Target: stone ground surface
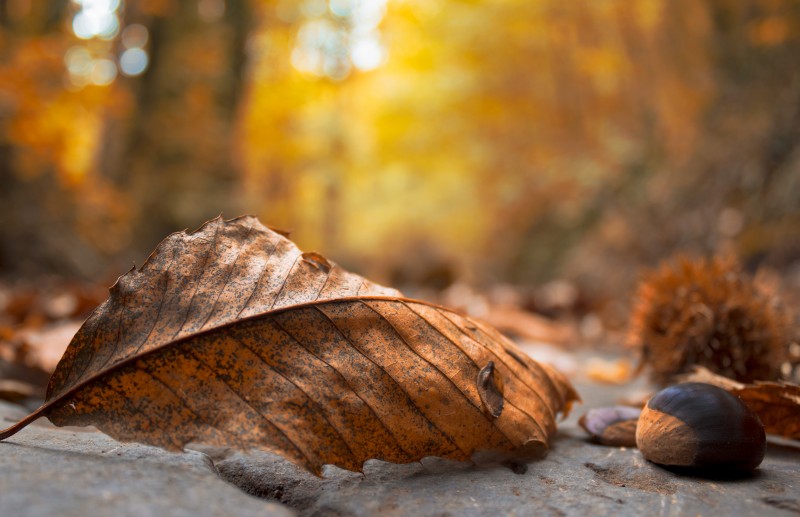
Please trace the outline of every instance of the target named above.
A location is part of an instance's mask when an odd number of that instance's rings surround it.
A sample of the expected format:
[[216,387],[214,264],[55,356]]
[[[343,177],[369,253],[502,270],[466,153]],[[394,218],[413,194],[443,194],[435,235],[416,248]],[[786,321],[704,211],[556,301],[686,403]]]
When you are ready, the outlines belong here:
[[[168,515],[173,516],[252,516],[289,517],[296,515],[294,511],[282,505],[249,496],[220,478],[207,455],[191,451],[179,455],[139,444],[121,444],[98,432],[81,429],[60,429],[40,420],[0,444],[0,516],[81,516],[106,515],[139,517]],[[24,415],[25,410],[0,401],[0,420],[2,427]]]
[[[331,515],[380,516],[621,515],[707,515],[800,515],[800,446],[790,442],[770,443],[765,461],[755,474],[745,479],[713,480],[682,476],[645,462],[637,450],[602,447],[587,442],[576,418],[590,407],[613,404],[617,399],[642,389],[642,385],[610,387],[592,383],[578,375],[575,382],[585,401],[563,425],[547,459],[528,464],[526,473],[516,473],[504,466],[477,466],[431,458],[407,466],[376,461],[367,462],[364,475],[326,466],[325,478],[318,478],[271,454],[243,454],[209,449],[176,455],[136,444],[120,444],[99,433],[57,429],[46,423],[35,424],[0,444],[0,515],[218,515]],[[0,403],[0,420],[18,419],[25,412],[16,406]]]

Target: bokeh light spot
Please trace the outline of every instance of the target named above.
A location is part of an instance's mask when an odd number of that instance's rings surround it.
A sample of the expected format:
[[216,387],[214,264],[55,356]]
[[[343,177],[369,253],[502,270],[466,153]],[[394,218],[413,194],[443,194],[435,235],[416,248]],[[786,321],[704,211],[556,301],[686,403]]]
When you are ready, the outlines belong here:
[[86,76],[91,73],[92,65],[92,57],[88,49],[82,46],[73,46],[66,52],[64,60],[66,68],[72,76]]
[[75,4],[79,5],[80,9],[73,18],[72,27],[74,33],[78,38],[85,39],[89,39],[98,37],[104,39],[113,39],[117,34],[119,30],[119,19],[116,12],[119,6],[119,0],[73,0]]
[[120,68],[122,73],[127,76],[136,76],[142,74],[147,68],[149,61],[147,53],[140,48],[132,48],[124,51],[120,58]]
[[117,76],[117,68],[114,62],[106,58],[102,58],[94,60],[91,76],[91,82],[96,85],[101,86],[105,86],[111,84]]
[[316,76],[325,76],[338,82],[349,76],[353,68],[363,71],[373,70],[385,62],[387,53],[379,38],[378,27],[386,11],[386,0],[330,0],[326,2],[317,0],[307,0],[301,4],[301,11],[306,19],[298,30],[295,48],[292,54],[292,64],[297,70]]
[[383,63],[385,56],[385,51],[383,47],[377,39],[373,37],[369,37],[357,41],[352,47],[350,53],[351,59],[355,67],[363,71],[367,71],[372,70],[378,67]]
[[347,17],[351,15],[353,8],[353,0],[329,0],[329,8],[332,13],[337,16],[343,17]]
[[137,48],[142,48],[147,44],[149,37],[149,33],[146,27],[140,24],[130,24],[122,31],[121,40],[122,44],[126,49]]

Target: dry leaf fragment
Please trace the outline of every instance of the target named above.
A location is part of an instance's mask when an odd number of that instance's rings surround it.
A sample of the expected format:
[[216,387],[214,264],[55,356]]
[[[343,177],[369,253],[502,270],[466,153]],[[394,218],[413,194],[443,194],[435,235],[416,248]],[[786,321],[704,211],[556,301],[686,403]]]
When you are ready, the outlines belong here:
[[592,357],[587,360],[585,367],[586,376],[593,381],[609,384],[622,384],[630,381],[631,379],[633,368],[630,360],[626,358],[622,358],[614,360],[608,360],[598,357]]
[[570,325],[552,320],[517,307],[507,306],[490,306],[481,317],[500,330],[527,340],[538,341],[562,345],[566,345],[576,342],[578,338],[576,332]]
[[477,384],[478,392],[486,412],[494,418],[498,418],[502,413],[504,403],[502,391],[502,380],[496,373],[493,361],[489,361],[478,373]]
[[73,320],[61,320],[46,326],[37,328],[24,328],[15,334],[13,340],[19,343],[26,351],[26,362],[36,366],[49,373],[53,372],[72,338],[81,326],[81,322]]
[[800,385],[786,382],[758,381],[752,384],[744,384],[714,373],[705,368],[696,367],[693,372],[681,377],[681,382],[702,382],[718,386],[737,396],[753,411],[758,415],[767,433],[794,439],[800,439]]
[[592,408],[580,418],[578,423],[596,442],[604,445],[626,447],[636,447],[636,429],[641,410],[637,408],[622,406]]
[[179,451],[189,442],[246,449],[258,447],[276,452],[318,474],[325,463],[357,471],[372,457],[405,464],[430,455],[463,460],[486,450],[499,459],[540,455],[555,431],[555,414],[567,411],[578,395],[560,373],[527,357],[492,327],[442,307],[401,297],[399,292],[366,281],[315,253],[302,253],[293,243],[249,216],[227,221],[214,219],[192,234],[176,233],[164,240],[141,268],[132,270],[113,285],[110,295],[77,333],[51,378],[44,406],[0,435],[3,440],[42,415],[57,425],[94,425],[118,440],[137,441]]
[[9,379],[0,379],[0,400],[4,400],[16,403],[19,403],[30,398],[36,397],[38,393],[37,387],[25,382]]

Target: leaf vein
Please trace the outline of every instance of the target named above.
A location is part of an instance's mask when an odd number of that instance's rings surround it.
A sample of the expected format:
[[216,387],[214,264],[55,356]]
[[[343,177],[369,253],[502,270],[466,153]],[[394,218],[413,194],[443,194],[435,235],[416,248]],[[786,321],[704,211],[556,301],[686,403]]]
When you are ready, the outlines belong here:
[[398,448],[407,456],[412,456],[403,447],[396,437],[393,432],[383,421],[375,410],[352,386],[345,376],[333,365],[307,348],[303,343],[277,321],[273,319],[271,323],[297,343],[301,347],[310,355],[317,358],[331,368],[341,379],[355,396],[359,398],[370,411],[376,419],[392,438],[395,442]]
[[414,402],[411,396],[403,389],[401,384],[392,376],[388,372],[385,368],[358,347],[344,335],[342,331],[328,315],[318,307],[314,305],[314,309],[325,317],[333,327],[339,336],[343,339],[355,350],[380,369],[388,378],[392,380],[395,385],[397,390],[405,397],[408,403],[424,420],[428,422],[431,427],[435,429],[452,445],[467,457],[471,456],[452,440],[448,434],[443,431],[432,421],[424,414]]
[[[241,246],[230,268],[222,286],[217,289],[217,293],[210,311],[203,322],[204,323],[197,328],[201,331],[211,318],[214,313],[220,297],[222,293],[228,285],[237,263],[246,246]],[[253,228],[252,221],[244,238],[245,242],[249,237]],[[252,242],[248,242],[247,246],[252,245]]]
[[200,364],[210,372],[217,380],[223,384],[234,394],[266,422],[279,433],[305,458],[307,465],[313,467],[316,462],[312,462],[307,453],[293,440],[289,436],[286,432],[281,429],[265,414],[259,410],[245,397],[240,393],[223,378],[219,375],[217,371],[209,365],[201,358],[189,350],[186,350],[186,354],[193,357]]
[[263,278],[268,268],[269,262],[272,257],[279,246],[281,241],[277,241],[272,248],[269,253],[264,260],[263,265],[258,278],[253,289],[242,307],[238,312],[234,318],[234,320],[238,320],[240,318],[241,314],[249,305],[253,297],[258,290],[261,284]]
[[274,366],[268,362],[258,353],[251,347],[238,338],[234,337],[232,338],[243,347],[251,351],[256,356],[257,356],[264,365],[276,374],[297,388],[306,398],[310,402],[314,405],[326,421],[331,429],[339,436],[342,442],[346,447],[354,460],[357,460],[356,455],[341,432],[333,425],[322,406],[317,402],[300,386],[285,375]]
[[292,272],[297,264],[298,260],[303,256],[300,253],[295,259],[291,267],[288,271],[284,278],[280,288],[276,294],[270,306],[267,310],[268,311],[273,309],[275,305],[278,301],[288,281],[291,276]]
[[[535,417],[512,402],[511,400],[506,399],[504,400],[517,409],[528,417],[536,426],[544,436],[549,435],[542,429],[541,425]],[[442,333],[445,338],[455,345],[457,349],[461,351],[468,360],[480,371],[481,366],[476,363],[469,354],[464,351],[460,344],[453,340],[448,336]],[[523,381],[512,368],[507,368],[509,372],[523,384],[529,387],[546,408],[547,406],[537,390]],[[424,321],[433,328],[436,329],[436,326],[422,314],[413,309],[407,302],[402,301],[409,309],[420,317]],[[492,350],[477,342],[480,346],[494,356],[501,363],[505,366],[507,366],[506,362]],[[433,308],[438,312],[453,325],[460,329],[458,325],[436,308]]]
[[[189,318],[194,300],[201,284],[200,279],[195,282],[195,287],[192,293],[183,322],[181,324],[173,334],[173,339],[180,334]],[[200,271],[204,272],[209,258],[212,254],[212,250],[215,250],[219,232],[219,224],[215,228],[213,236],[210,244],[207,248]]]
[[[509,444],[514,445],[512,440],[498,427],[496,421],[490,417],[447,375],[437,366],[424,357],[411,346],[406,338],[402,335],[394,324],[382,314],[364,301],[360,302],[372,311],[388,324],[399,338],[409,350],[423,361],[431,366],[454,387],[457,392],[461,394],[464,400],[470,405],[477,409],[479,413],[483,416],[488,423],[498,431]],[[441,334],[435,327],[431,327],[438,332],[437,333]]]

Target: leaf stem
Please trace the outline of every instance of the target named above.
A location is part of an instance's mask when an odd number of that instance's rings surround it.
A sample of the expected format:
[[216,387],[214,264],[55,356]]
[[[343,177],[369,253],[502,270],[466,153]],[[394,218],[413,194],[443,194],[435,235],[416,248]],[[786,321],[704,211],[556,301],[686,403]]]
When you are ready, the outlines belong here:
[[36,410],[15,424],[1,431],[0,432],[0,441],[12,436],[35,420],[43,416],[50,406],[49,404],[45,403]]

